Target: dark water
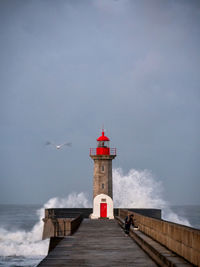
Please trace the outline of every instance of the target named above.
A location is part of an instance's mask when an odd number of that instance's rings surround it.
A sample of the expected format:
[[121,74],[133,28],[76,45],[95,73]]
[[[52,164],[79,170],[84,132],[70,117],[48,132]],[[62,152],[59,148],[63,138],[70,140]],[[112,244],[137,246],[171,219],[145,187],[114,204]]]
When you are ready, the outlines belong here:
[[[32,236],[32,230],[34,225],[39,222],[39,217],[36,211],[42,207],[39,205],[0,205],[0,266],[7,267],[26,267],[31,267],[35,266],[45,257],[45,253],[41,253],[41,251],[45,251],[44,248],[48,246],[48,241],[40,241],[42,232],[42,224],[36,227],[37,231]],[[200,205],[186,205],[184,206],[171,206],[171,210],[181,217],[185,218],[188,220],[192,227],[200,229]],[[38,240],[33,241],[29,240],[36,235]]]
[[7,230],[11,230],[11,231],[16,229],[19,230],[24,230],[29,231],[31,230],[33,226],[38,220],[37,210],[38,210],[43,207],[39,205],[0,205],[0,227],[6,228]]

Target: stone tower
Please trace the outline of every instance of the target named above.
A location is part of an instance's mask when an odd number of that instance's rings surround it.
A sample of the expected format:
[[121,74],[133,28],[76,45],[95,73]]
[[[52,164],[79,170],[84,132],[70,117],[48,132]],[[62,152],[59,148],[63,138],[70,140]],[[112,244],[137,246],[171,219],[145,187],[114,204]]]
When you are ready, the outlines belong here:
[[104,135],[104,130],[102,130],[102,135],[97,140],[97,147],[90,149],[90,156],[94,161],[94,165],[93,188],[93,212],[91,216],[92,219],[96,219],[104,217],[107,218],[112,219],[114,218],[113,213],[113,207],[112,176],[112,161],[116,156],[116,148],[109,148],[109,138]]

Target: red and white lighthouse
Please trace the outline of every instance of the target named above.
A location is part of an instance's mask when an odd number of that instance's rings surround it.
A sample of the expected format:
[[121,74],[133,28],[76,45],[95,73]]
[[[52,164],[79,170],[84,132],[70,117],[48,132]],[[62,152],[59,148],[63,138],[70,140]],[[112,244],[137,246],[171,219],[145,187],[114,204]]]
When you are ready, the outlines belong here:
[[116,156],[116,148],[110,148],[109,143],[110,139],[104,134],[104,130],[102,130],[102,134],[97,140],[97,148],[90,148],[90,156],[94,161],[94,165],[93,188],[93,212],[91,215],[91,219],[105,218],[114,219],[113,212],[113,207],[112,176],[112,161]]

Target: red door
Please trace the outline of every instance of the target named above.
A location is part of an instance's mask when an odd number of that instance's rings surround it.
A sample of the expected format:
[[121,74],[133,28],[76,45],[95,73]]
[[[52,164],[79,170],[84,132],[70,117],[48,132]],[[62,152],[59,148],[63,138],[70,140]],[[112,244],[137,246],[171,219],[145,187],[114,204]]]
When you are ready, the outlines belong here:
[[100,203],[100,217],[102,217],[106,218],[107,216],[107,203]]

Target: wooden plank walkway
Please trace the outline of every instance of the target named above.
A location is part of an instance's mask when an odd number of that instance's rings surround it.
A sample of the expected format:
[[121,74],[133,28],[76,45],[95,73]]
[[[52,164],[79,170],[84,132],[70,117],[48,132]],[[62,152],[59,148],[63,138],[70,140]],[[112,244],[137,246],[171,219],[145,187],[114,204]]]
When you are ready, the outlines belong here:
[[38,266],[42,267],[61,266],[97,266],[117,266],[115,267],[122,266],[124,267],[129,266],[145,266],[150,267],[157,266],[141,248],[128,236],[123,231],[115,220],[96,220],[84,219],[78,231],[72,236],[65,237],[57,246],[54,250],[49,253]]

